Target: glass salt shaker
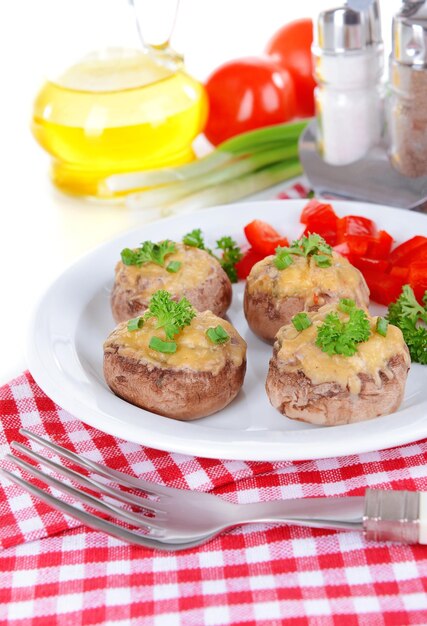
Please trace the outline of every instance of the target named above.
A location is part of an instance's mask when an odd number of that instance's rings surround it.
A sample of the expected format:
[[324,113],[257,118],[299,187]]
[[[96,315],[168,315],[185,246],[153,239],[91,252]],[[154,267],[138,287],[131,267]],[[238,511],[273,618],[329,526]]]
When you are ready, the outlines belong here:
[[347,6],[322,12],[319,16],[315,30],[313,47],[314,73],[318,86],[315,91],[317,126],[317,139],[318,149],[325,162],[336,166],[349,164],[361,159],[380,141],[383,129],[382,82],[384,59],[378,8],[378,4],[374,2],[377,11],[356,11]]
[[390,149],[390,158],[395,169],[405,176],[413,178],[427,175],[427,110],[426,106],[427,96],[427,4],[422,1],[415,2],[406,1],[399,12],[393,18],[393,32],[392,52],[390,58],[390,83],[391,91],[388,118]]

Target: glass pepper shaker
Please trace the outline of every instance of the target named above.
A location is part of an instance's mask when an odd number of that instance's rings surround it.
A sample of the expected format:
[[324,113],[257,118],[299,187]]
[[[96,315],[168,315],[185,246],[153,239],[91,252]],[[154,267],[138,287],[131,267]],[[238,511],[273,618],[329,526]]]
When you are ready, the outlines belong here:
[[390,84],[391,90],[388,117],[390,148],[390,158],[395,169],[405,176],[413,178],[427,175],[427,110],[426,106],[427,96],[427,4],[423,1],[406,1],[399,12],[393,18],[393,32],[392,52],[390,58]]
[[357,11],[347,6],[320,13],[314,35],[313,53],[314,61],[314,73],[318,86],[315,91],[317,126],[317,141],[319,151],[326,163],[338,166],[352,163],[364,157],[372,147],[380,141],[383,125],[382,88],[383,60],[383,48],[378,11]]

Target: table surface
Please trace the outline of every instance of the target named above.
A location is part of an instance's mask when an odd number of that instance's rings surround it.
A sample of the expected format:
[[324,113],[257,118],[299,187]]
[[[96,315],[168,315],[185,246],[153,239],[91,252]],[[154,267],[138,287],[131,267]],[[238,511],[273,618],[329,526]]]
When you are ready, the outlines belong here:
[[[25,20],[21,19],[22,6],[18,3],[6,3],[0,10],[3,24],[11,24],[0,37],[1,57],[10,61],[2,66],[2,96],[0,103],[2,130],[0,153],[2,168],[2,219],[0,231],[0,263],[3,298],[0,310],[0,341],[2,356],[0,360],[0,384],[25,369],[25,339],[29,316],[34,303],[49,284],[72,261],[99,243],[141,222],[141,217],[132,218],[127,209],[91,202],[62,194],[51,185],[48,174],[49,158],[36,143],[31,134],[29,126],[33,97],[42,83],[46,60],[52,57],[51,40],[52,28],[39,17],[49,12],[53,2],[41,0],[36,3],[27,3]],[[186,63],[189,72],[201,80],[223,61],[241,56],[260,54],[272,33],[285,22],[306,15],[314,15],[330,3],[316,0],[306,0],[297,6],[277,0],[266,0],[262,3],[243,0],[215,1],[182,0],[181,41],[185,41]],[[387,28],[393,11],[399,3],[393,0],[384,7],[383,18]],[[89,7],[80,0],[73,3],[77,17]],[[275,197],[270,192],[257,197]],[[244,12],[245,19],[243,28],[241,17]],[[198,23],[198,30],[191,26]]]

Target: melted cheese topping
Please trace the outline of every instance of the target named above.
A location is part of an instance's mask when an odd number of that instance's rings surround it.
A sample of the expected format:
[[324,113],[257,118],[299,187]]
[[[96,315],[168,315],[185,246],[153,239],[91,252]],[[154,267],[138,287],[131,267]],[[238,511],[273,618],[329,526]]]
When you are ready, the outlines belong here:
[[[173,295],[181,295],[184,289],[196,288],[205,281],[215,269],[216,260],[206,252],[197,248],[176,243],[176,252],[166,256],[165,263],[163,267],[151,262],[144,264],[140,267],[133,265],[128,266],[119,261],[116,266],[115,273],[116,284],[118,281],[124,289],[134,292],[134,299],[148,300],[158,289],[164,289]],[[177,261],[181,263],[180,269],[175,273],[168,272],[166,268],[171,261]]]
[[292,255],[293,264],[283,270],[279,270],[274,263],[274,256],[267,257],[254,266],[248,278],[247,287],[249,294],[266,293],[279,300],[288,297],[300,297],[304,299],[307,309],[316,304],[325,304],[318,299],[318,294],[330,294],[334,299],[349,298],[355,299],[360,306],[368,306],[369,298],[369,292],[364,279],[360,272],[349,263],[347,259],[333,251],[332,258],[332,266],[325,268],[318,267],[312,257],[303,257]]
[[338,383],[341,387],[349,389],[352,394],[360,394],[361,386],[361,380],[358,374],[366,374],[372,377],[377,387],[381,387],[380,373],[384,372],[388,376],[393,376],[388,367],[388,363],[393,356],[401,355],[409,367],[410,363],[409,354],[400,329],[389,324],[386,337],[379,335],[375,330],[377,318],[370,318],[371,328],[371,335],[368,341],[359,343],[356,354],[350,357],[339,355],[330,356],[315,345],[318,327],[322,324],[327,314],[332,311],[336,312],[343,321],[348,321],[348,315],[336,310],[331,304],[321,308],[318,312],[309,314],[313,325],[299,333],[292,324],[282,327],[277,334],[279,367],[291,372],[302,371],[315,385],[326,383]]
[[[185,327],[173,340],[177,345],[177,351],[173,354],[169,354],[158,352],[149,348],[150,339],[154,336],[166,341],[164,329],[156,329],[156,320],[151,318],[145,322],[142,328],[135,331],[127,331],[127,322],[120,323],[104,343],[104,350],[109,351],[116,350],[120,356],[132,358],[154,367],[185,369],[201,372],[210,372],[215,375],[230,361],[234,366],[239,367],[246,357],[246,343],[230,323],[216,316],[211,311],[205,311],[194,318],[189,326]],[[222,344],[214,344],[206,335],[207,329],[221,325],[230,336],[230,340]]]

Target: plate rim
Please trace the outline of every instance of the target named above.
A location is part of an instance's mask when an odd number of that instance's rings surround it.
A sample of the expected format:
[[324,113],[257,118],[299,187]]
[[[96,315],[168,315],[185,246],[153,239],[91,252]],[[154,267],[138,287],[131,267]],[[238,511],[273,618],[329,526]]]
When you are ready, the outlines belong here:
[[[129,437],[129,425],[124,426],[120,435],[109,421],[100,428],[99,418],[100,412],[82,404],[78,399],[60,393],[49,372],[39,368],[40,363],[34,338],[38,319],[44,304],[51,293],[66,279],[67,275],[74,272],[89,259],[99,254],[121,240],[134,236],[142,230],[161,224],[167,227],[175,222],[181,223],[183,216],[173,216],[165,219],[127,229],[99,244],[69,264],[47,287],[34,305],[30,315],[26,343],[26,358],[29,370],[37,384],[55,403],[78,419],[103,432],[142,445],[169,452],[214,459],[254,461],[291,461],[338,457],[375,451],[379,449],[377,443],[371,444],[368,436],[362,445],[359,438],[353,443],[353,437],[347,437],[339,453],[325,453],[324,446],[320,445],[317,453],[312,451],[307,455],[302,454],[297,445],[295,449],[285,446],[286,454],[280,446],[284,444],[268,442],[268,454],[260,450],[260,441],[243,441],[245,453],[236,455],[236,441],[209,441],[201,452],[195,450],[195,445],[192,439],[188,441],[171,433],[161,440],[156,439],[157,433],[142,428],[143,442],[140,437]],[[248,200],[239,203],[219,205],[203,211],[185,215],[193,219],[203,214],[206,219],[220,211],[233,210],[244,211],[244,207],[249,204],[253,210],[267,205],[273,209],[291,204],[299,209],[308,201],[304,199],[290,199],[288,200]],[[418,429],[413,430],[405,437],[402,433],[396,439],[394,430],[383,433],[383,443],[380,450],[413,442],[427,435],[427,424],[424,429],[420,424]],[[338,212],[345,207],[354,207],[356,215],[361,206],[367,207],[374,212],[384,210],[395,213],[402,213],[404,209],[360,202],[331,200]],[[414,217],[427,220],[427,216],[413,213]],[[350,429],[354,424],[334,428]],[[183,425],[189,422],[176,422]],[[101,417],[107,415],[101,411]],[[283,430],[284,436],[289,433]],[[218,431],[210,430],[212,434]]]

